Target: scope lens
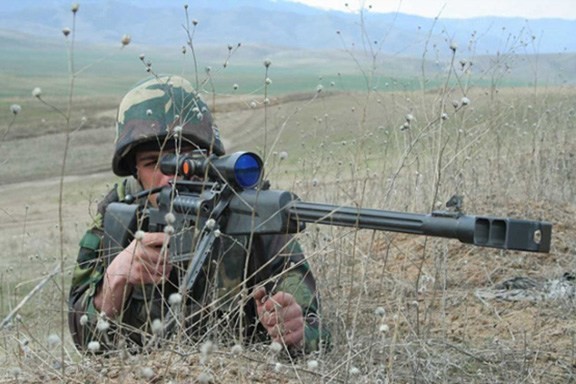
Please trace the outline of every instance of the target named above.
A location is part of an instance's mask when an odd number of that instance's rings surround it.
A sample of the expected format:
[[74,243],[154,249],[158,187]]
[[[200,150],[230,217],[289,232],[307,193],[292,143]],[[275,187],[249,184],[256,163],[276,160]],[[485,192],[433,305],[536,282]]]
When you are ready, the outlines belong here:
[[235,177],[237,182],[240,187],[246,189],[255,187],[259,181],[261,176],[262,169],[262,165],[260,159],[255,155],[251,153],[243,153],[236,161],[234,167],[234,171]]

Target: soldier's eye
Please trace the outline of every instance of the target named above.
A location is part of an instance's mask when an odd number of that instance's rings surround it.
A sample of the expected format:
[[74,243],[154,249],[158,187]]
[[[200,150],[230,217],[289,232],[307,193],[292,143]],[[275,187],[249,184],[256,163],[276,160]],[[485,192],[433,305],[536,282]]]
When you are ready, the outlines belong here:
[[157,160],[145,160],[142,162],[142,166],[146,168],[155,168],[158,164]]

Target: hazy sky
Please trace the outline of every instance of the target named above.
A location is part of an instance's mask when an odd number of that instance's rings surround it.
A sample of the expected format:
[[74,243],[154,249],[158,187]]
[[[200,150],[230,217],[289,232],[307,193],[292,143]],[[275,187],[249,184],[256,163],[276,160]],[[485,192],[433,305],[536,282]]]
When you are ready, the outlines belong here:
[[[499,16],[533,18],[543,18],[550,17],[576,20],[576,0],[443,0],[313,0],[288,0],[328,9],[357,11],[363,3],[365,7],[372,6],[372,11],[381,12],[398,12],[429,17],[434,17],[438,15],[445,18],[465,18],[481,16]],[[344,6],[347,2],[348,7]]]

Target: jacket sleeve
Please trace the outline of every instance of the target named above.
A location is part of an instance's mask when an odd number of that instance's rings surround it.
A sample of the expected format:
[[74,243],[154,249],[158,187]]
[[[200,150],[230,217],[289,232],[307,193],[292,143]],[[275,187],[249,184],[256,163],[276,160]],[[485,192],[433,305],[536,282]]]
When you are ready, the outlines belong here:
[[104,234],[103,225],[103,218],[107,205],[114,201],[118,201],[118,185],[116,185],[99,204],[97,213],[93,220],[92,227],[86,231],[79,244],[79,250],[73,274],[68,300],[68,320],[70,332],[75,344],[79,350],[86,350],[90,341],[97,341],[102,350],[109,349],[114,331],[114,325],[107,322],[107,320],[102,318],[94,306],[94,297],[103,281],[106,264],[105,256],[101,248]]
[[89,342],[93,340],[96,335],[96,327],[99,315],[96,310],[93,303],[93,299],[97,289],[102,281],[104,273],[104,268],[103,261],[100,254],[101,232],[98,228],[93,228],[87,231],[80,242],[80,247],[76,264],[73,273],[69,296],[69,306],[68,319],[71,335],[77,347],[82,350],[85,349]]
[[150,319],[160,318],[164,299],[149,285],[134,287],[125,299],[121,315],[114,321],[107,319],[100,315],[94,306],[94,297],[103,283],[105,271],[108,265],[108,256],[103,249],[103,240],[104,236],[103,219],[106,209],[111,202],[119,201],[119,196],[124,196],[125,192],[133,193],[135,187],[127,188],[127,182],[115,186],[98,206],[98,212],[91,227],[85,234],[80,242],[79,252],[73,274],[69,295],[69,305],[68,319],[71,335],[76,345],[79,350],[86,350],[91,342],[98,342],[100,352],[119,347],[120,343],[124,343],[131,347],[137,347],[142,345],[144,336],[150,333]]
[[274,236],[265,236],[264,243],[267,250],[274,256],[270,272],[278,278],[272,292],[286,292],[291,294],[302,308],[305,321],[305,332],[304,353],[309,353],[323,349],[331,348],[331,333],[322,320],[320,296],[317,291],[316,282],[309,265],[304,256],[301,246],[291,235],[276,235]]

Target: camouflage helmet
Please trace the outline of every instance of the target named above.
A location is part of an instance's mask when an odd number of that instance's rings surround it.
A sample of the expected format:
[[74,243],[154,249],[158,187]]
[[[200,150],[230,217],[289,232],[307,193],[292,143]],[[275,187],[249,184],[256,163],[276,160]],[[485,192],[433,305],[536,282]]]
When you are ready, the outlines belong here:
[[176,142],[175,127],[181,127],[182,145],[191,146],[206,150],[219,156],[224,154],[224,148],[217,128],[213,123],[212,116],[206,105],[197,95],[191,84],[183,78],[178,76],[160,76],[146,79],[139,83],[126,94],[119,105],[116,124],[116,145],[112,164],[113,172],[120,177],[135,174],[135,148],[145,146],[149,149],[153,148],[164,149],[174,148]]

